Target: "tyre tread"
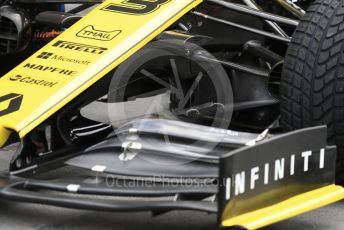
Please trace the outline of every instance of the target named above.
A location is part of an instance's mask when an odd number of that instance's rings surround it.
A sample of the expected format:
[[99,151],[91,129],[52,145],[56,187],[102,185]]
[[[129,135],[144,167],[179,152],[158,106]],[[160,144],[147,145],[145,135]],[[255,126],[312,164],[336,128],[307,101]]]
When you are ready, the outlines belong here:
[[336,144],[338,148],[338,160],[337,171],[344,171],[344,64],[344,0],[316,0],[309,8],[306,14],[295,31],[287,52],[283,69],[281,83],[281,125],[288,131],[313,126],[325,124],[328,126],[328,139],[331,144]]

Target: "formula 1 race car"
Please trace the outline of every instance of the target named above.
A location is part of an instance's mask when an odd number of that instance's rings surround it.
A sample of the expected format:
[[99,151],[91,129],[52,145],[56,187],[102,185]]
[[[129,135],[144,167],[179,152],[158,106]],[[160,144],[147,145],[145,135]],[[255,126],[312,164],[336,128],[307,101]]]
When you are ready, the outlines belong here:
[[195,210],[218,214],[218,226],[256,229],[332,203],[344,198],[344,189],[338,185],[342,182],[344,169],[344,79],[340,71],[344,68],[344,0],[128,0],[18,0],[0,2],[0,56],[1,60],[0,97],[0,195],[2,199],[100,211],[151,211],[156,215],[175,210]]

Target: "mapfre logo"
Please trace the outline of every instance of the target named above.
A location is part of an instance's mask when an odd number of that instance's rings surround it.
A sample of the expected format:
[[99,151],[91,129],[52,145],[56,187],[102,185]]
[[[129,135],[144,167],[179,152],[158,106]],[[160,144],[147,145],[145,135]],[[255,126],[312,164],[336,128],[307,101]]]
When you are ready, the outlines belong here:
[[122,32],[121,30],[107,31],[98,30],[93,27],[95,26],[90,25],[88,26],[87,26],[76,34],[79,37],[90,39],[92,39],[104,41],[110,41],[114,39],[116,37]]
[[24,68],[35,70],[39,71],[44,72],[54,73],[62,75],[73,76],[77,75],[78,72],[76,71],[66,69],[58,68],[50,66],[41,65],[37,64],[26,63],[23,67]]

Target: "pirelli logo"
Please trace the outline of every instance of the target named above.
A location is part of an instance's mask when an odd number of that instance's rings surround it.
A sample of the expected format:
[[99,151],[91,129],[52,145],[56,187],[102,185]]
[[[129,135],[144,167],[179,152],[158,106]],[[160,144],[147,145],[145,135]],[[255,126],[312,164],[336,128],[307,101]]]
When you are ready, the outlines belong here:
[[67,41],[60,40],[53,44],[54,48],[55,47],[63,49],[72,50],[86,53],[90,53],[99,55],[102,54],[108,50],[107,48],[95,46],[88,45],[80,43],[69,42]]

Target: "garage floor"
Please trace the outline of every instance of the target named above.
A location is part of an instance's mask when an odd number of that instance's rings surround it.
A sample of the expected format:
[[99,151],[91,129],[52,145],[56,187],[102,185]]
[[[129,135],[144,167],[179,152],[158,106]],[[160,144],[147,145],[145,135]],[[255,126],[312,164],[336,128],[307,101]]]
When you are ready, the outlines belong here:
[[[60,230],[65,229],[84,229],[91,230],[100,229],[133,230],[137,229],[162,230],[160,229],[169,230],[216,229],[216,216],[200,213],[186,211],[184,212],[174,212],[154,218],[151,217],[150,213],[124,213],[124,214],[84,211],[38,205],[13,203],[0,201],[0,230],[15,229],[35,229],[39,230],[58,229]],[[344,209],[344,202],[341,202],[297,217],[268,227],[267,230],[306,230],[310,229],[342,230],[344,225],[343,213]]]

